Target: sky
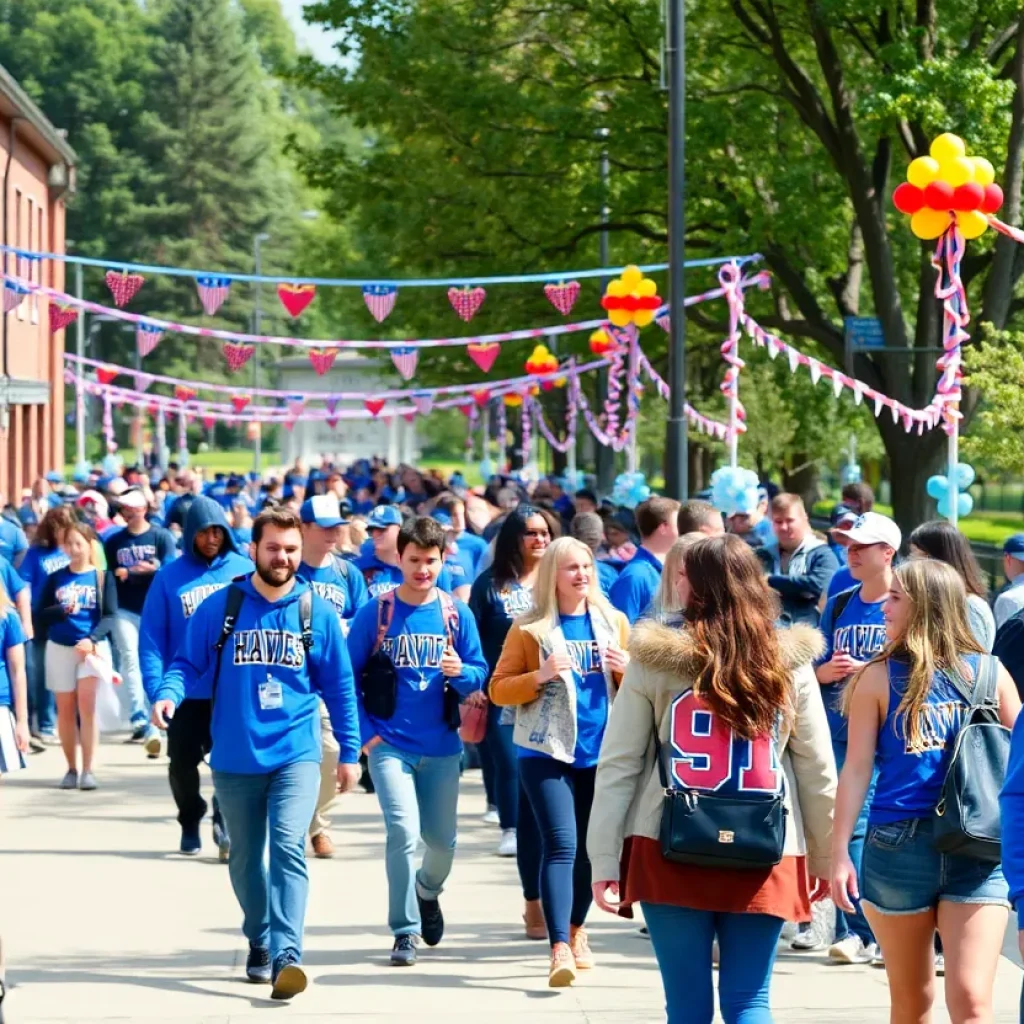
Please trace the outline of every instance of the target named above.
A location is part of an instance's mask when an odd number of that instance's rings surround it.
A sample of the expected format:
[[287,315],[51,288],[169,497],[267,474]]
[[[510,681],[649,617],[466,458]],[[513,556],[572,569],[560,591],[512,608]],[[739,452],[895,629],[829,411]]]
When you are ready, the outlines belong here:
[[325,31],[321,27],[308,25],[303,19],[302,12],[305,0],[280,0],[281,6],[295,33],[300,47],[309,51],[318,59],[325,63],[334,63],[337,59],[337,54],[332,45],[332,38],[338,34]]

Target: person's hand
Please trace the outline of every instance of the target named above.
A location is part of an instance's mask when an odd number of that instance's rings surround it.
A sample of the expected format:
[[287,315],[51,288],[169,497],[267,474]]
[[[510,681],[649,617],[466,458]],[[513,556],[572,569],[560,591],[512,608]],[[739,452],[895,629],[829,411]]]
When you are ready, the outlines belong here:
[[592,882],[592,894],[594,903],[606,912],[617,915],[621,902],[619,897],[620,893],[618,881],[612,880]]
[[830,660],[819,668],[821,682],[831,683],[846,679],[864,664],[852,658],[847,652],[836,652]]
[[77,643],[74,649],[76,652],[79,660],[83,660],[96,652],[96,645],[91,639],[85,638]]
[[830,896],[831,884],[829,878],[821,878],[812,876],[809,878],[810,888],[810,892],[809,899],[812,904],[822,901]]
[[461,659],[453,647],[449,646],[445,650],[442,656],[440,667],[444,676],[448,678],[458,678],[462,673],[463,664]]
[[136,563],[129,571],[135,574],[148,574],[155,573],[158,568],[157,562],[147,561]]
[[463,699],[464,706],[471,708],[484,706],[487,702],[486,694],[481,690],[473,692]]
[[844,853],[833,856],[831,884],[832,898],[836,906],[849,913],[855,913],[855,908],[852,901],[859,898],[857,872],[848,854]]
[[566,649],[551,653],[541,666],[539,672],[539,678],[541,682],[546,683],[551,681],[562,673],[571,671],[572,667],[571,659]]
[[337,767],[337,784],[338,792],[343,794],[351,791],[355,789],[361,777],[361,766],[357,763],[353,764],[347,763],[339,763]]
[[605,665],[613,672],[620,674],[624,672],[629,663],[629,654],[616,645],[609,645],[604,652]]
[[381,737],[379,735],[373,737],[363,745],[361,749],[363,754],[368,754],[376,746],[383,742]]
[[117,579],[122,581],[127,579],[129,574],[128,569],[123,567],[119,567],[114,570],[114,574]]
[[20,753],[24,754],[28,752],[30,747],[30,730],[27,721],[23,720],[18,720],[15,726],[15,741],[16,747]]
[[153,725],[160,730],[166,730],[170,721],[174,717],[175,709],[175,705],[173,701],[167,700],[160,700],[153,703],[151,714],[151,720]]

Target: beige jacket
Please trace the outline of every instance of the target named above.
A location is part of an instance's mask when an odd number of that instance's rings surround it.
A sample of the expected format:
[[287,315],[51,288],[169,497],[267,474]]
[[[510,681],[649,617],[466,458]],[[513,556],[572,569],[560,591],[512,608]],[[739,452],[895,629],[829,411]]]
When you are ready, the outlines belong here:
[[[669,730],[669,709],[675,697],[693,687],[694,652],[688,631],[645,620],[634,627],[630,644],[631,659],[610,716],[601,751],[587,842],[594,880],[619,880],[622,848],[626,836],[659,838],[663,796],[655,759],[654,727],[664,744]],[[833,813],[837,779],[830,734],[820,691],[810,662],[824,650],[821,634],[811,627],[799,625],[778,630],[784,659],[792,669],[795,713],[791,726],[784,726],[779,749],[785,754],[787,823],[784,855],[807,855],[810,875],[828,878]]]

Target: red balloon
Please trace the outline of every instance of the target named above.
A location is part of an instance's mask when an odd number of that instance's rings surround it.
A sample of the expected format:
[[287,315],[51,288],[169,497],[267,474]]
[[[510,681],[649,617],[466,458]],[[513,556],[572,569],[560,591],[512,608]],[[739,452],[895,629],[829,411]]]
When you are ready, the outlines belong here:
[[951,210],[954,192],[953,187],[945,181],[937,180],[925,187],[923,195],[925,206],[937,211]]
[[997,212],[1002,205],[1004,197],[1002,189],[998,184],[992,183],[985,187],[984,194],[980,207],[980,212],[987,214],[991,214]]
[[957,187],[954,192],[952,202],[952,209],[962,212],[968,212],[976,210],[981,206],[985,193],[984,187],[976,183],[971,182]]
[[908,182],[903,182],[893,192],[893,204],[899,212],[910,215],[921,209],[924,204],[924,193],[920,188]]

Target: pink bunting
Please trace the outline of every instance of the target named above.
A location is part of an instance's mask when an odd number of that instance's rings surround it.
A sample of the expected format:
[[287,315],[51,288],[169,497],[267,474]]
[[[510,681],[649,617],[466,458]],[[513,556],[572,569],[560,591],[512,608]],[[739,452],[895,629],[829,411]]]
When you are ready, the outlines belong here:
[[327,349],[323,348],[309,349],[309,359],[317,375],[322,376],[326,374],[331,368],[338,354],[338,350],[333,348]]
[[330,416],[325,419],[325,421],[332,430],[336,428],[339,422],[339,417]]
[[57,333],[63,330],[77,319],[79,315],[79,310],[70,307],[60,306],[52,302],[49,305],[49,325],[51,333]]
[[235,372],[241,369],[255,353],[255,345],[235,342],[225,342],[223,348],[224,354],[230,371]]
[[408,381],[414,376],[418,362],[418,350],[410,347],[401,347],[390,350],[393,363],[404,381]]
[[471,321],[482,305],[486,297],[486,290],[481,287],[460,289],[452,287],[448,291],[449,301],[458,316],[466,322]]
[[467,353],[474,363],[486,374],[490,371],[500,353],[501,345],[495,341],[488,343],[472,343],[467,346]]
[[241,414],[250,403],[251,399],[250,395],[234,395],[231,399],[231,404],[237,413]]
[[544,290],[546,297],[562,315],[569,315],[580,294],[580,284],[576,281],[560,282],[556,284],[546,284]]
[[277,286],[278,297],[288,313],[293,319],[299,317],[304,310],[312,303],[316,294],[316,287],[311,284],[298,284],[282,283]]
[[417,411],[422,415],[426,415],[430,413],[433,407],[433,396],[425,395],[423,396],[412,396],[411,400]]
[[365,399],[364,404],[365,408],[370,412],[373,417],[377,417],[377,416],[385,406],[385,399]]
[[145,279],[141,274],[109,270],[105,276],[105,281],[112,294],[115,304],[119,308],[127,305],[139,291],[144,283]]

